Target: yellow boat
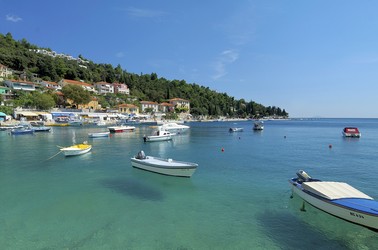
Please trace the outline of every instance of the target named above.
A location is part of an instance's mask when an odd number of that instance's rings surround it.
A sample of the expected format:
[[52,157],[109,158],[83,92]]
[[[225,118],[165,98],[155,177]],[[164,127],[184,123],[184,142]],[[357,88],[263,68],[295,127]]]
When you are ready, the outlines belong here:
[[84,154],[90,151],[92,147],[92,146],[84,142],[85,143],[79,144],[78,144],[71,146],[67,147],[63,147],[59,150],[65,154],[65,156],[72,156]]

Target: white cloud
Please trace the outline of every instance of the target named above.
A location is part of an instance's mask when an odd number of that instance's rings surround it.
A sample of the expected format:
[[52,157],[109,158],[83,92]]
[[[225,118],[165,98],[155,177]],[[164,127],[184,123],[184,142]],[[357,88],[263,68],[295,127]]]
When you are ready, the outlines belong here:
[[144,18],[152,18],[161,17],[165,15],[166,13],[162,11],[145,9],[141,9],[132,7],[128,8],[126,10],[129,15],[133,17]]
[[22,21],[22,18],[15,15],[8,14],[7,13],[6,18],[7,21],[16,22]]
[[215,73],[212,78],[215,80],[220,78],[227,74],[226,67],[227,65],[231,64],[236,61],[239,57],[239,55],[238,51],[234,50],[227,50],[223,51],[217,60],[214,64],[214,67]]

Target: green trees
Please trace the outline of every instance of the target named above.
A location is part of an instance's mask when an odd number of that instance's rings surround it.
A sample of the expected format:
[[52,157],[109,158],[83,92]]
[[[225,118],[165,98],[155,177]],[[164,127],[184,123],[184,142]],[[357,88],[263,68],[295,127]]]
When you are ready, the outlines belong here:
[[81,86],[68,84],[62,88],[62,92],[66,98],[72,100],[73,104],[76,105],[85,104],[89,103],[91,99],[91,95],[88,91],[84,90]]
[[[183,80],[168,80],[162,77],[159,78],[157,73],[145,74],[140,74],[130,73],[122,69],[121,65],[117,65],[115,68],[110,64],[97,64],[79,55],[80,61],[70,60],[60,57],[52,57],[47,55],[35,53],[34,49],[39,49],[38,47],[29,43],[24,38],[20,41],[15,41],[9,32],[5,35],[0,34],[0,63],[12,69],[25,72],[29,76],[36,75],[44,80],[57,82],[63,78],[75,80],[82,80],[88,83],[92,83],[104,81],[110,83],[116,82],[125,83],[130,88],[130,92],[132,96],[130,99],[152,101],[160,103],[165,102],[172,98],[182,98],[190,101],[192,115],[217,117],[221,116],[232,117],[259,117],[268,115],[271,116],[288,116],[288,113],[283,109],[273,106],[266,107],[253,101],[237,100],[225,93],[219,93],[208,88],[194,83],[190,84]],[[76,105],[85,103],[90,100],[90,94],[79,87],[75,90],[65,87],[63,92],[65,96],[73,101]],[[102,97],[100,101],[103,107],[109,107],[114,108],[118,103],[131,102],[125,98],[113,96]],[[36,105],[24,99],[21,101],[26,105]],[[62,100],[56,98],[55,101],[59,101],[58,105],[63,105]],[[45,102],[49,103],[50,101],[46,99]],[[47,48],[46,51],[52,51]]]
[[41,110],[48,110],[52,108],[56,105],[55,101],[52,95],[48,93],[41,93],[36,91],[30,92],[20,91],[16,91],[15,93],[15,97],[16,97],[13,103],[13,106],[16,107],[35,108]]

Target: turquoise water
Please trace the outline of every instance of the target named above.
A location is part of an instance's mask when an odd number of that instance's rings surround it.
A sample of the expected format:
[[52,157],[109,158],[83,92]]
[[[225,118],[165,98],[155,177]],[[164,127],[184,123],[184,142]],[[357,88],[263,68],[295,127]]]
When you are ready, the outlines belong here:
[[[153,129],[146,127],[138,127],[136,132],[116,134],[109,138],[88,139],[87,133],[100,131],[105,129],[90,127],[77,128],[63,127],[54,127],[52,132],[13,136],[0,131],[0,249],[303,249],[310,246],[314,249],[376,249],[378,238],[376,233],[333,217],[307,205],[307,212],[300,212],[301,200],[295,196],[291,200],[288,180],[300,169],[304,169],[312,176],[320,179],[346,182],[378,200],[377,163],[378,137],[378,119],[320,119],[311,120],[265,121],[265,131],[257,132],[252,131],[252,122],[236,122],[189,123],[191,128],[189,133],[175,137],[171,142],[144,143],[142,137]],[[199,163],[199,167],[191,179],[164,176],[132,168],[129,159],[142,149],[149,155]],[[58,146],[68,146],[85,140],[94,146],[91,152],[81,156],[65,158],[58,150]],[[361,139],[345,139],[340,135],[344,126],[358,126],[362,133]],[[244,127],[244,132],[232,133],[227,132],[230,126]]]

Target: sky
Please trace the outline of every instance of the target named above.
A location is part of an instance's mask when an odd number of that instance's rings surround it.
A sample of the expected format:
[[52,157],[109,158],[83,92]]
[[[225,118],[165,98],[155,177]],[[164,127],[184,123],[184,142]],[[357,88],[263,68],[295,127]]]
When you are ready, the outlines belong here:
[[0,33],[4,35],[10,32],[15,40],[26,39],[32,44],[76,57],[80,55],[96,63],[119,65],[129,73],[148,74],[152,73],[169,80],[184,80],[189,84],[194,83],[248,102],[253,101],[266,106],[275,106],[286,110],[291,117],[328,118],[378,118],[378,1],[368,0],[357,1],[351,0],[191,0],[68,0],[61,1],[41,0],[0,0]]

